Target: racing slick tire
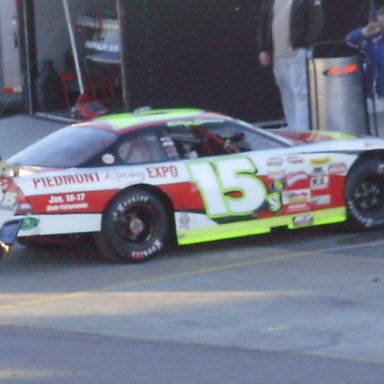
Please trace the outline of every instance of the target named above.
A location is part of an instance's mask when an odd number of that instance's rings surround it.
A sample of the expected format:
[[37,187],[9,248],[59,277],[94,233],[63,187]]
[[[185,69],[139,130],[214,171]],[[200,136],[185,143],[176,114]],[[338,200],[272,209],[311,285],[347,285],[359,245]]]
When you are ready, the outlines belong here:
[[358,162],[352,169],[347,178],[345,190],[345,197],[348,216],[348,223],[352,228],[361,229],[376,228],[384,225],[384,160],[377,158],[371,158]]
[[95,242],[101,252],[107,259],[115,262],[128,263],[139,263],[147,261],[162,250],[168,238],[170,223],[170,217],[168,212],[158,197],[148,191],[139,189],[132,189],[125,192],[112,201],[106,210],[103,215],[101,232],[95,234]]

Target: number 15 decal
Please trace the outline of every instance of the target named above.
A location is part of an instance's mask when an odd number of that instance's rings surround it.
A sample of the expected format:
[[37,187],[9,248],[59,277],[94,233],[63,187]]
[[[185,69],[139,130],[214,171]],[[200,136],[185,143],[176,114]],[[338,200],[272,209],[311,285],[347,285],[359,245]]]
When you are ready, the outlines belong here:
[[210,161],[198,161],[187,164],[192,180],[198,187],[204,201],[207,214],[210,217],[222,217],[231,215],[235,216],[244,215],[249,215],[262,206],[266,198],[267,194],[266,188],[260,179],[256,176],[257,170],[255,165],[249,157],[235,157],[228,159],[222,159]]

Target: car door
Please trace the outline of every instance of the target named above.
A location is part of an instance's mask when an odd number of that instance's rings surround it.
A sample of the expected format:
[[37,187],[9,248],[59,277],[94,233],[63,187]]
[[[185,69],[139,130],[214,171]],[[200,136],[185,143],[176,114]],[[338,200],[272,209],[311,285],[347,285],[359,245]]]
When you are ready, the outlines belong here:
[[[254,225],[250,232],[243,224],[248,221],[276,216],[282,208],[282,196],[283,190],[278,188],[278,179],[268,178],[268,163],[271,167],[274,161],[283,167],[284,163],[283,152],[288,146],[285,142],[241,123],[232,120],[208,121],[178,130],[173,127],[169,134],[176,143],[181,157],[187,160],[185,164],[188,170],[192,184],[201,197],[202,203],[202,209],[198,212],[192,212],[187,209],[182,218],[183,223],[188,222],[188,225],[177,226],[186,238],[189,234],[187,230],[194,231],[202,228],[211,229],[199,235],[209,237],[205,240],[237,236],[247,232],[254,233],[258,230]],[[227,225],[236,223],[243,227],[235,229]],[[218,233],[213,234],[212,230]]]

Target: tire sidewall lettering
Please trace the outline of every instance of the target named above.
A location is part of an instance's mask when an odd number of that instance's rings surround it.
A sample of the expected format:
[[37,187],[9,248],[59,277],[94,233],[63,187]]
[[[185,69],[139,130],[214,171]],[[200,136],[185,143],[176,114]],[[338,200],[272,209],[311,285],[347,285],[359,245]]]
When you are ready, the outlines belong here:
[[360,183],[368,176],[372,177],[372,169],[377,177],[378,178],[383,178],[384,176],[383,172],[384,166],[384,162],[379,159],[372,158],[356,164],[352,169],[347,180],[345,194],[345,202],[349,217],[355,225],[364,228],[372,228],[384,225],[384,202],[383,200],[381,208],[365,214],[358,206],[355,200],[355,192]]

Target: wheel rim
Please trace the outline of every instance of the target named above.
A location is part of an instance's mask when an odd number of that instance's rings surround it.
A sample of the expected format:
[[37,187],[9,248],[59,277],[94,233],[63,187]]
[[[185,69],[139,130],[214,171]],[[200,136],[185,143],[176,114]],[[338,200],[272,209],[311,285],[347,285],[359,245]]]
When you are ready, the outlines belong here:
[[121,238],[125,241],[136,244],[140,244],[148,242],[152,237],[155,231],[155,214],[151,207],[146,206],[142,205],[143,206],[137,206],[131,207],[127,209],[119,215],[118,223],[118,232]]
[[355,200],[359,208],[367,212],[371,212],[375,210],[384,204],[384,192],[383,194],[384,187],[384,183],[382,179],[378,180],[377,175],[376,177],[372,177],[364,179],[357,187],[355,191]]

